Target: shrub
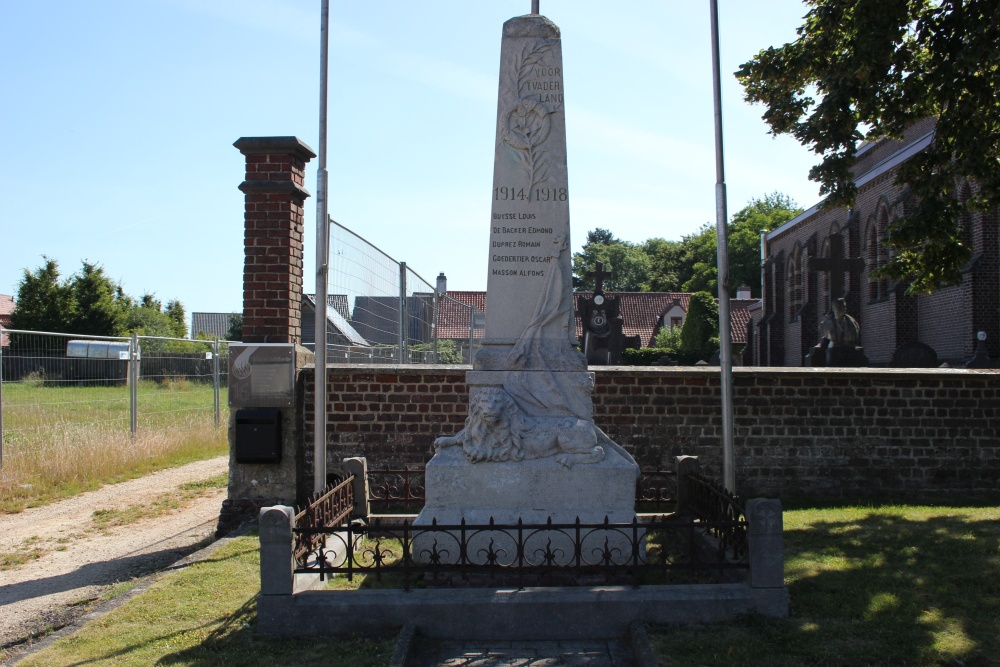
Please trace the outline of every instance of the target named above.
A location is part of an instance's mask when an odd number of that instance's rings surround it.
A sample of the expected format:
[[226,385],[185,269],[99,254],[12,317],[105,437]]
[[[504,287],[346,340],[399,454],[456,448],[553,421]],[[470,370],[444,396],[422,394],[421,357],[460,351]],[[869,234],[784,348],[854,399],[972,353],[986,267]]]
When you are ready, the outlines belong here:
[[625,365],[640,366],[647,366],[660,365],[661,359],[672,356],[671,350],[663,348],[642,348],[638,349],[625,349],[623,353],[623,361]]

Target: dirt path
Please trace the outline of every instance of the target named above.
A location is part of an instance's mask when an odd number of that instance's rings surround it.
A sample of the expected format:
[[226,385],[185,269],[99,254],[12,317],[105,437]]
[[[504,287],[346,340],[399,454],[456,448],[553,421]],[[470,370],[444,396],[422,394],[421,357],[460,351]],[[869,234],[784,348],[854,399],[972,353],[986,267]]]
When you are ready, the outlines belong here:
[[91,604],[109,593],[112,586],[166,567],[201,545],[214,533],[220,507],[225,495],[225,488],[181,488],[186,483],[201,482],[227,471],[228,457],[224,456],[162,471],[138,479],[116,484],[47,506],[30,509],[18,514],[0,516],[0,553],[27,554],[33,559],[0,572],[0,653],[32,637],[63,626],[86,613]]

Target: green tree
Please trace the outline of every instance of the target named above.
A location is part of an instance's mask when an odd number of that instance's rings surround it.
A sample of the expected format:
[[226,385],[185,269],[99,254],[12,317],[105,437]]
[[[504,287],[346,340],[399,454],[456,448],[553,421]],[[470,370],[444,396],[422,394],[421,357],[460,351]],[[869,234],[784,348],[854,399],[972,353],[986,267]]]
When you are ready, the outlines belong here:
[[74,303],[69,328],[71,333],[101,336],[115,336],[120,334],[124,327],[125,316],[131,304],[120,287],[110,280],[99,265],[83,261],[80,272],[74,275],[68,284]]
[[675,356],[681,348],[681,335],[682,327],[663,326],[657,333],[653,342],[653,348],[666,350],[668,354]]
[[72,290],[65,282],[61,281],[57,262],[43,255],[44,264],[33,271],[25,269],[19,285],[14,311],[11,316],[10,328],[37,331],[64,333],[73,333],[70,328],[73,317],[74,303]]
[[689,272],[689,268],[684,261],[684,245],[682,241],[670,241],[660,238],[650,238],[643,245],[643,249],[650,259],[650,272],[648,278],[648,286],[650,291],[661,292],[680,292]]
[[[743,208],[732,216],[728,228],[728,249],[731,297],[741,285],[749,286],[753,295],[760,296],[760,232],[773,230],[801,213],[802,209],[788,196],[775,191],[760,199],[754,198]],[[698,233],[684,238],[684,257],[690,267],[690,276],[683,285],[683,290],[691,292],[704,291],[717,294],[717,252],[716,231],[713,225],[705,224]]]
[[686,363],[693,363],[699,360],[708,361],[719,347],[718,312],[718,307],[715,299],[710,293],[702,291],[691,295],[688,311],[681,329],[680,338],[680,346],[681,360]]
[[172,300],[167,303],[164,313],[173,323],[173,337],[180,338],[184,338],[187,336],[186,315],[185,309],[181,302],[177,300]]
[[242,341],[242,337],[243,317],[242,313],[232,313],[229,317],[228,329],[226,333],[226,340],[233,341]]
[[648,291],[647,281],[650,270],[650,259],[641,246],[625,241],[616,240],[612,243],[590,242],[591,238],[606,238],[595,234],[599,232],[610,235],[606,230],[598,229],[588,235],[588,243],[584,245],[582,252],[573,255],[574,284],[579,291],[592,291],[596,285],[594,279],[585,274],[595,270],[597,262],[602,262],[606,271],[610,271],[612,275],[603,281],[603,290],[608,291]]
[[[959,223],[963,209],[988,210],[1000,205],[1000,169],[996,168],[1000,147],[1000,7],[997,0],[808,0],[810,8],[794,42],[762,50],[736,73],[745,90],[745,100],[765,105],[764,118],[773,134],[790,134],[823,158],[810,172],[831,206],[852,206],[857,191],[852,176],[858,142],[901,137],[905,129],[923,117],[936,118],[935,140],[927,149],[905,161],[897,173],[897,182],[907,185],[917,205],[890,224],[888,241],[895,251],[882,273],[911,281],[912,291],[932,291],[944,284],[958,282],[970,249],[963,244]],[[970,177],[978,186],[970,200],[960,204],[955,195],[958,180]]]

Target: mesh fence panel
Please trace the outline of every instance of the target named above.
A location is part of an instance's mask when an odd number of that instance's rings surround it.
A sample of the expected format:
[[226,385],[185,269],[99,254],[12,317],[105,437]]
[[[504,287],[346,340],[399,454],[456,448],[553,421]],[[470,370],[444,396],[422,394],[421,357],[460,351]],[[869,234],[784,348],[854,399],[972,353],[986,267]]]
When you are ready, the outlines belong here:
[[[328,298],[328,363],[388,364],[403,363],[470,363],[483,330],[473,325],[478,322],[475,306],[437,293],[435,287],[403,262],[398,262],[366,240],[342,225],[331,220]],[[444,325],[447,329],[447,341],[441,330]]]
[[3,400],[0,409],[3,413],[3,430],[5,441],[28,438],[72,424],[97,424],[114,425],[127,430],[129,426],[128,356],[129,339],[105,338],[49,334],[7,330],[7,343],[0,352],[0,379],[3,383]]
[[[212,342],[144,337],[136,339],[139,350],[138,372],[133,379],[134,365],[130,363],[132,343],[128,338],[101,337],[4,329],[0,337],[0,432],[4,458],[40,451],[53,443],[115,437],[130,434],[133,410],[131,384],[134,379],[136,390],[135,415],[138,428],[162,430],[202,422],[210,424],[216,419],[215,362]],[[227,347],[221,344],[218,362],[220,422],[226,419]]]
[[[214,343],[210,341],[198,341],[153,337],[139,337],[141,355],[137,402],[137,415],[140,426],[152,426],[168,425],[184,419],[203,417],[207,419],[215,417],[214,392],[215,376]],[[221,374],[222,367],[228,366],[228,358],[220,353],[220,388],[222,392],[221,405],[228,403],[224,391],[226,377]]]

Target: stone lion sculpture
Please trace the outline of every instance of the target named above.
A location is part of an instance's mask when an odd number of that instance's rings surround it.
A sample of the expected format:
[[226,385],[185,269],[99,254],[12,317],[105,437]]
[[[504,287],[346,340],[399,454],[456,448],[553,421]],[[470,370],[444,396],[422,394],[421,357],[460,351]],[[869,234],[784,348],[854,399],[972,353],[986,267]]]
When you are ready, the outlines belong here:
[[589,464],[601,462],[606,456],[605,446],[613,449],[630,461],[632,457],[591,422],[573,417],[533,417],[523,415],[509,394],[501,388],[486,388],[479,391],[470,401],[469,412],[464,429],[455,435],[439,437],[433,442],[436,450],[452,446],[461,446],[470,462],[513,462],[554,456],[559,464],[569,468],[576,464]]

